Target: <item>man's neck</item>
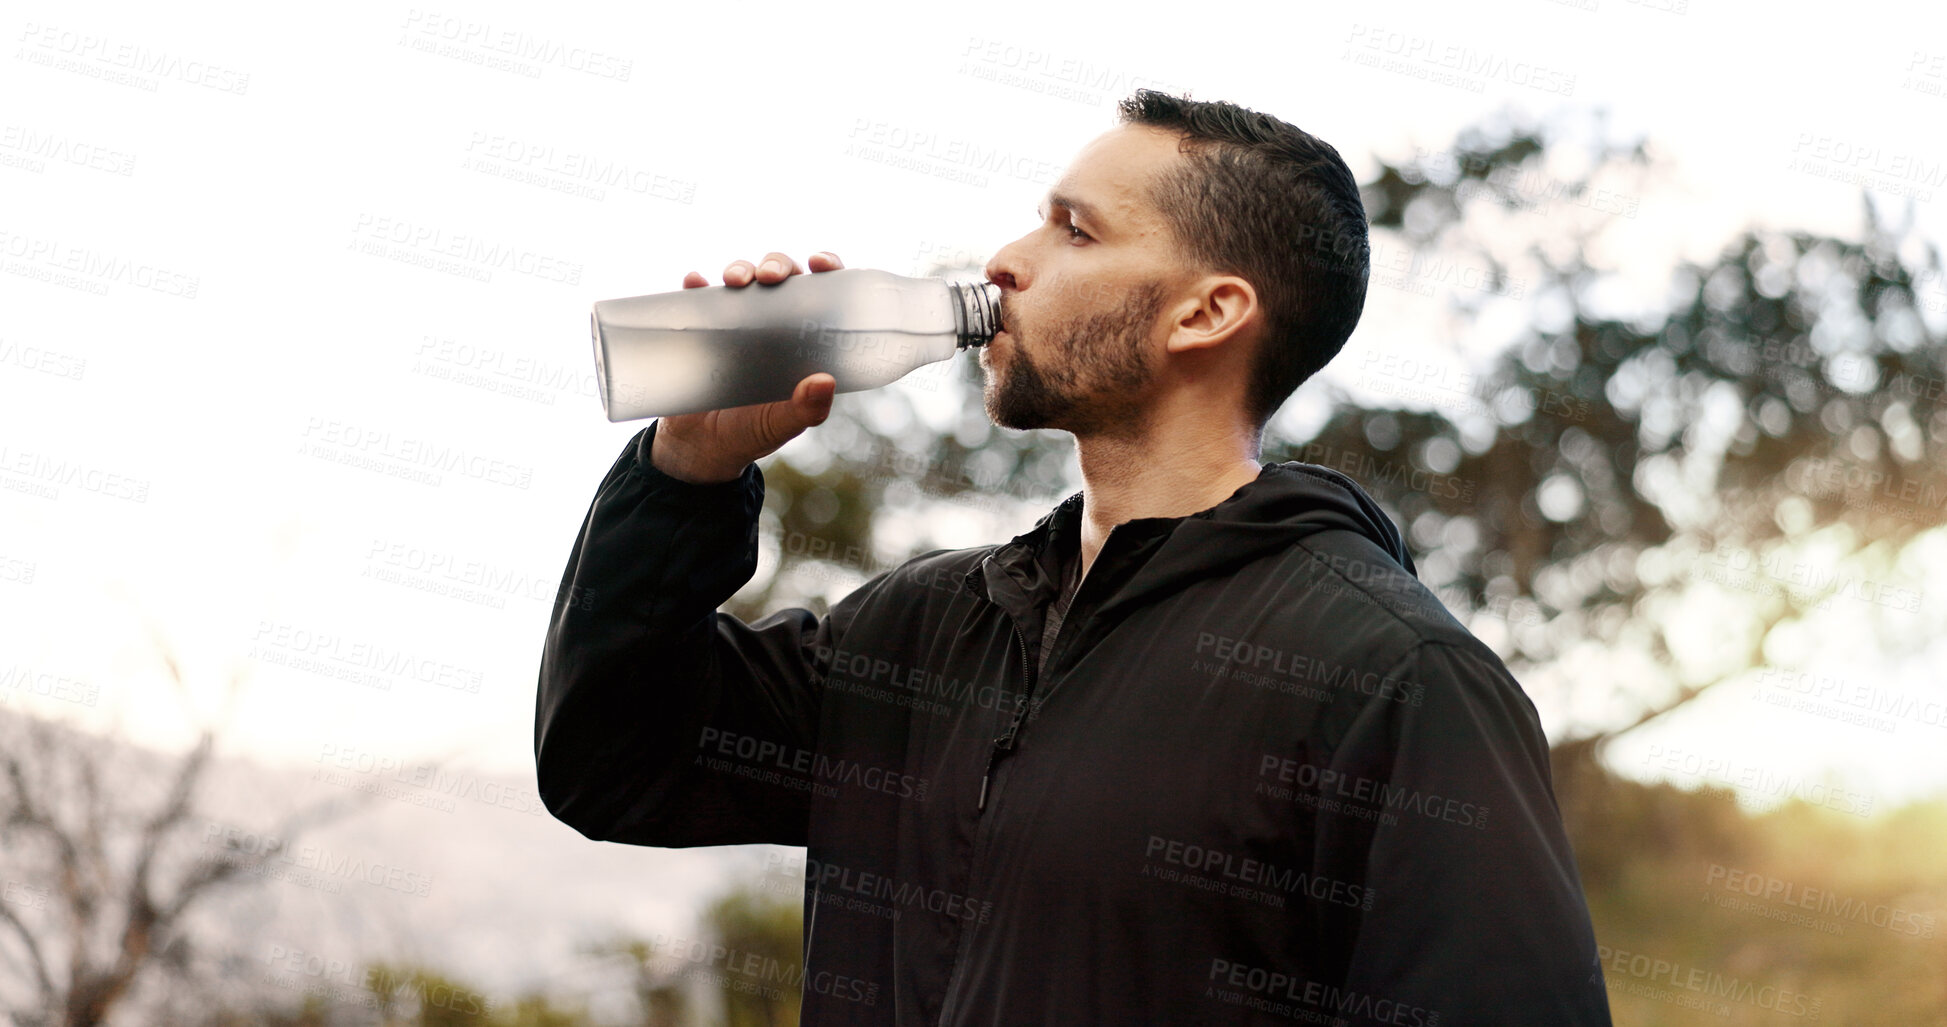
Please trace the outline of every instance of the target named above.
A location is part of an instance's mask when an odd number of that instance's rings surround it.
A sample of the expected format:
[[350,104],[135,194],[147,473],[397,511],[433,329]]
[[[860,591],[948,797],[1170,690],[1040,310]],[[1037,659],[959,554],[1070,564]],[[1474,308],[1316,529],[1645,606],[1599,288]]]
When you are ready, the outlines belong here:
[[1086,575],[1115,525],[1142,518],[1188,516],[1219,504],[1260,474],[1258,433],[1241,428],[1183,427],[1156,423],[1139,436],[1077,436],[1077,446],[1083,480],[1084,514],[1080,527],[1082,574]]

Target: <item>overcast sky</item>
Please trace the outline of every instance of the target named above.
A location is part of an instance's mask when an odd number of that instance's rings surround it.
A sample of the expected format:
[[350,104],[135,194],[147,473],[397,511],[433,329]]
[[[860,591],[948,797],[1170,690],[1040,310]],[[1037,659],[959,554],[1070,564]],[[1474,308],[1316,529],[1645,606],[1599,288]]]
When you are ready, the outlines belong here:
[[[209,712],[233,672],[246,678],[225,745],[234,752],[304,764],[335,743],[409,759],[457,753],[508,774],[530,772],[534,677],[554,586],[595,485],[640,423],[608,424],[595,397],[587,325],[593,300],[676,289],[683,274],[774,250],[838,252],[849,265],[915,273],[931,259],[982,259],[1032,226],[1036,204],[1080,145],[1113,125],[1113,102],[1140,85],[1230,100],[1280,115],[1335,144],[1360,174],[1509,108],[1576,124],[1602,109],[1615,137],[1646,135],[1673,171],[1615,220],[1612,261],[1652,290],[1676,255],[1706,260],[1741,225],[1756,222],[1851,236],[1859,228],[1859,180],[1890,202],[1907,194],[1931,237],[1947,238],[1947,21],[1936,4],[1861,3],[1794,8],[1704,0],[1322,5],[1283,1],[1216,5],[1074,6],[474,4],[459,8],[361,2],[304,8],[31,2],[9,6],[0,61],[0,627],[0,701],[98,724],[116,716],[143,741],[180,745],[182,723],[150,638],[168,640]],[[1655,742],[1791,771],[1836,762],[1890,798],[1919,778],[1947,725],[1866,732],[1727,696],[1716,720]],[[1380,289],[1332,376],[1351,383],[1362,359],[1461,359],[1437,294]],[[1887,671],[1889,689],[1939,689],[1911,668]],[[1555,691],[1533,685],[1545,715],[1560,719]]]

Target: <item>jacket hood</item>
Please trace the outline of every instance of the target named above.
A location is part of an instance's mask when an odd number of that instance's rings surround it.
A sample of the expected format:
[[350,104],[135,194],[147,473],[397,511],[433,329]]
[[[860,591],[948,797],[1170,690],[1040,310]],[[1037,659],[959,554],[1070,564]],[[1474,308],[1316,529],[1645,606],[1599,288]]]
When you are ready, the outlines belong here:
[[[1411,576],[1417,572],[1398,529],[1375,501],[1350,477],[1329,468],[1295,461],[1263,464],[1258,477],[1212,508],[1182,517],[1141,518],[1116,526],[1112,539],[1133,536],[1129,555],[1142,560],[1141,568],[1125,580],[1104,603],[1104,610],[1175,591],[1194,581],[1233,570],[1268,553],[1281,550],[1310,535],[1329,530],[1349,530],[1364,535]],[[1045,555],[1056,538],[1078,539],[1083,496],[1077,491],[1028,530],[990,553],[969,577],[970,585],[983,578],[989,597],[1011,607],[1055,588],[1053,560]]]

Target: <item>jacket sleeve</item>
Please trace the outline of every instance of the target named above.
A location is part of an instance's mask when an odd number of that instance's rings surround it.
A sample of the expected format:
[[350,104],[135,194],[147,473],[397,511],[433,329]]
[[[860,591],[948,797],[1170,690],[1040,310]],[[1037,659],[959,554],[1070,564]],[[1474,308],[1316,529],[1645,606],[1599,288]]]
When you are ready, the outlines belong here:
[[1531,702],[1498,658],[1484,647],[1423,640],[1394,671],[1420,703],[1377,698],[1361,711],[1331,761],[1350,780],[1374,780],[1374,794],[1392,815],[1356,833],[1370,841],[1360,866],[1344,868],[1371,888],[1371,905],[1355,928],[1344,989],[1359,1004],[1389,1010],[1402,1023],[1431,1020],[1443,1027],[1478,1024],[1608,1025],[1611,1021],[1587,906],[1552,788],[1546,740]]
[[664,475],[647,459],[656,421],[630,441],[599,486],[569,558],[543,649],[536,702],[535,749],[539,797],[553,815],[592,839],[669,847],[748,843],[805,844],[809,803],[807,767],[815,744],[823,666],[836,623],[847,621],[863,589],[847,597],[823,620],[804,609],[784,609],[750,625],[717,611],[755,572],[763,481],[754,463],[732,482],[699,486]]

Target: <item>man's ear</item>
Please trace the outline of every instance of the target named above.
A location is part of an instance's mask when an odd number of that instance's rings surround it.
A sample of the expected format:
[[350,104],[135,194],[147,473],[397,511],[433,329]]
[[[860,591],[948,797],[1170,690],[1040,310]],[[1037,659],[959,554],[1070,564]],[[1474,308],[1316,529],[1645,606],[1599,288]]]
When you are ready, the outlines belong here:
[[1233,341],[1242,342],[1264,317],[1253,285],[1239,276],[1209,276],[1197,283],[1193,292],[1178,305],[1178,313],[1167,348],[1172,353],[1200,350],[1211,350]]

